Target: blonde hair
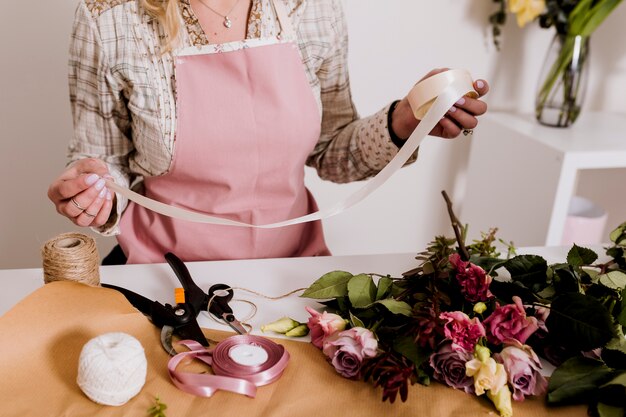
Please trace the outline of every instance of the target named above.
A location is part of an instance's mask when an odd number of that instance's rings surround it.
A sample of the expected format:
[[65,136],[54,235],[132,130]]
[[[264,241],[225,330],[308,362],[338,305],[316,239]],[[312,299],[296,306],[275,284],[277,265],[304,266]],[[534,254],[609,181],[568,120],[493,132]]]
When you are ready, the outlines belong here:
[[150,15],[158,20],[158,21],[164,29],[166,35],[166,39],[163,48],[165,52],[171,51],[176,45],[179,39],[179,34],[181,26],[180,23],[179,8],[180,0],[140,0],[140,4],[146,11]]

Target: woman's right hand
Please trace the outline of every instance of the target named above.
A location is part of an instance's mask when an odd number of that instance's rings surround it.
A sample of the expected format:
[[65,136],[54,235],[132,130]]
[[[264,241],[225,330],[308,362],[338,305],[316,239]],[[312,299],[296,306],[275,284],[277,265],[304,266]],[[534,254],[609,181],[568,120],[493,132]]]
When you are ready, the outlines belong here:
[[56,207],[57,212],[71,220],[75,225],[96,227],[104,225],[110,216],[113,204],[113,194],[105,187],[105,179],[111,179],[107,165],[101,160],[94,158],[80,159],[68,167],[49,187],[48,196]]

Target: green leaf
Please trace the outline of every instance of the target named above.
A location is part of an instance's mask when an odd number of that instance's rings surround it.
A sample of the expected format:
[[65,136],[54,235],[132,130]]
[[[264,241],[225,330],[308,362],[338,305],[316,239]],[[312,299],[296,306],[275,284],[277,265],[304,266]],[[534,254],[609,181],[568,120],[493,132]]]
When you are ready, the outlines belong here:
[[619,314],[616,318],[617,322],[624,328],[623,331],[626,332],[626,289],[624,289],[621,294],[621,310]]
[[349,280],[347,286],[348,296],[353,307],[362,308],[370,305],[375,301],[376,293],[376,287],[371,276],[364,274],[360,274],[353,277]]
[[365,328],[366,327],[361,319],[360,319],[355,315],[351,312],[349,312],[351,325],[353,327],[361,327]]
[[393,342],[393,350],[394,350],[401,355],[407,358],[417,366],[415,367],[420,367],[429,357],[429,352],[419,347],[415,342],[414,338],[410,336],[402,336],[396,338]]
[[312,284],[301,296],[305,298],[320,299],[327,299],[341,297],[347,295],[347,283],[353,276],[351,273],[342,271],[333,271],[324,275]]
[[392,299],[385,299],[383,300],[376,301],[377,304],[381,304],[387,308],[391,313],[404,315],[410,317],[412,314],[412,309],[410,305],[405,302]]
[[611,340],[603,349],[601,354],[602,358],[608,366],[614,369],[621,369],[626,370],[626,338],[624,338],[623,334],[619,334],[619,335]]
[[505,262],[504,267],[509,271],[512,280],[522,283],[525,286],[535,292],[539,291],[547,285],[547,273],[548,265],[544,258],[536,255],[519,255]]
[[547,400],[549,404],[584,404],[589,400],[597,388],[609,380],[612,374],[610,369],[602,362],[597,360],[581,357],[570,358],[555,370],[549,380]]
[[386,277],[384,277],[379,279],[378,283],[376,296],[376,300],[379,300],[384,298],[388,296],[391,291],[391,287],[393,283],[393,279]]
[[595,298],[577,293],[568,293],[559,296],[551,303],[550,314],[546,322],[550,337],[561,344],[573,350],[587,351],[603,346],[614,337],[613,319],[604,306]]
[[619,245],[619,243],[620,245],[622,240],[626,240],[626,222],[624,222],[614,230],[610,233],[610,240],[615,243]]
[[589,0],[581,0],[572,11],[569,16],[569,35],[576,35],[587,36],[591,35],[613,10],[616,7],[620,4],[621,0],[605,0],[601,1]]
[[598,276],[599,282],[603,285],[609,288],[620,291],[626,288],[626,273],[617,270],[615,271],[611,271],[607,273]]
[[576,267],[580,267],[586,265],[590,265],[598,259],[598,255],[592,250],[574,245],[569,251],[567,256],[567,260],[568,264]]
[[481,267],[483,269],[489,274],[496,270],[505,264],[507,260],[485,256],[481,257],[475,257],[477,258],[472,257],[471,261],[476,265]]
[[584,272],[587,273],[592,283],[598,283],[599,271],[592,269],[584,269]]
[[612,406],[602,403],[598,403],[597,406],[598,417],[624,417],[624,407],[616,407]]
[[575,292],[579,292],[580,290],[579,280],[574,272],[573,272],[569,268],[565,269],[559,269],[555,270],[555,275],[553,279],[553,284],[555,289],[558,294],[561,294]]
[[556,291],[554,287],[553,286],[549,286],[545,288],[540,292],[536,294],[538,295],[538,296],[545,300],[546,299],[551,299],[556,295]]
[[623,413],[626,403],[626,371],[622,371],[615,376],[612,380],[601,386],[598,394],[598,398],[600,402],[613,407],[620,407]]
[[165,412],[166,408],[167,410],[167,405],[161,402],[159,396],[155,397],[155,402],[153,406],[147,410],[148,415],[151,417],[166,417]]
[[610,233],[610,237],[611,241],[615,242],[616,240],[621,234],[626,232],[626,222],[625,222],[621,224]]
[[490,284],[490,290],[498,299],[503,300],[507,303],[512,302],[512,296],[518,296],[526,303],[531,303],[538,300],[537,296],[522,284],[514,282],[506,282],[495,280]]

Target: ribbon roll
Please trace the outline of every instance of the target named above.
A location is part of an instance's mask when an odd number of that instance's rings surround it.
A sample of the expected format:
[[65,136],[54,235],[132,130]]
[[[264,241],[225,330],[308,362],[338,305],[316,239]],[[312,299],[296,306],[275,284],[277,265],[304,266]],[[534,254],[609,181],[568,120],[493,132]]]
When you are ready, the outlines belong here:
[[457,70],[448,70],[425,79],[421,81],[410,91],[407,97],[415,118],[418,120],[422,120],[433,105],[440,93],[456,80],[463,80],[467,85],[471,86],[465,95],[474,98],[478,98],[478,93],[474,91],[471,76],[467,71]]
[[[191,350],[176,355],[169,360],[168,367],[170,377],[175,386],[183,391],[197,396],[210,397],[218,390],[224,390],[255,398],[257,387],[269,384],[277,380],[282,374],[288,363],[290,356],[283,346],[265,338],[247,335],[231,336],[218,344],[214,350],[208,350],[195,341],[187,340],[179,342]],[[176,371],[177,366],[185,359],[198,359],[212,367],[214,375],[198,374]]]
[[111,181],[107,181],[107,186],[111,190],[146,208],[163,215],[193,222],[243,227],[262,228],[275,228],[324,219],[337,215],[360,202],[382,185],[405,164],[417,149],[423,140],[459,99],[464,96],[479,97],[474,90],[470,74],[464,70],[450,70],[432,76],[416,84],[408,95],[409,102],[416,118],[421,121],[410,137],[392,160],[374,177],[361,188],[345,199],[326,209],[300,217],[275,223],[259,225],[251,224],[208,215],[164,204],[134,192]]

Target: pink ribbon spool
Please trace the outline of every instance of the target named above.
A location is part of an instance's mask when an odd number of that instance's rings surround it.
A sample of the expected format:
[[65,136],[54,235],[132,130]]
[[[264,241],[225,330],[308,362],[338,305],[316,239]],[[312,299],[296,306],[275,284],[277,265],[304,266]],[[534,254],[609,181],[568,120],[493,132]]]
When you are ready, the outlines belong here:
[[[208,350],[195,341],[187,340],[179,342],[191,351],[180,353],[171,358],[168,364],[169,375],[175,386],[183,391],[197,396],[210,397],[218,390],[223,390],[238,393],[254,398],[256,394],[257,387],[269,384],[277,380],[282,374],[288,363],[290,356],[283,346],[261,337],[246,335],[231,336],[220,343],[212,350]],[[189,373],[176,371],[177,366],[185,359],[199,359],[212,367],[214,375]],[[233,356],[238,357],[236,361]]]

